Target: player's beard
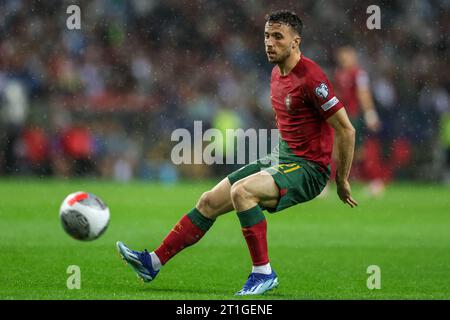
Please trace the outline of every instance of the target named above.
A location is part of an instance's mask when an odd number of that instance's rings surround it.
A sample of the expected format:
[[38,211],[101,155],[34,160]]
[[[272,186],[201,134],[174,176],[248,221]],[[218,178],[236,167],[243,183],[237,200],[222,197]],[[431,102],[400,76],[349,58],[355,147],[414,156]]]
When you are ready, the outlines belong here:
[[280,56],[275,58],[271,60],[269,58],[269,62],[274,64],[278,64],[283,63],[290,57],[291,53],[292,52],[288,49],[281,53],[280,52]]

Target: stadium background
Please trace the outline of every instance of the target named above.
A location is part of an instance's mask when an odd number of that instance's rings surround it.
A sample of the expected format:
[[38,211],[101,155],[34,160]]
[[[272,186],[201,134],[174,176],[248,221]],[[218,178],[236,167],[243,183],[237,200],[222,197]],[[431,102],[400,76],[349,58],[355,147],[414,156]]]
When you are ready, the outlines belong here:
[[[223,224],[190,254],[199,261],[198,270],[212,268],[225,276],[219,282],[202,278],[207,289],[222,285],[223,290],[205,289],[199,293],[185,280],[178,279],[176,271],[196,278],[188,266],[176,264],[155,292],[135,291],[126,269],[114,270],[107,276],[92,269],[82,297],[57,286],[50,275],[53,270],[61,283],[65,283],[65,266],[74,259],[93,266],[99,262],[114,265],[110,258],[112,241],[125,238],[138,247],[148,239],[155,246],[182,213],[190,208],[201,193],[232,167],[193,165],[175,166],[170,159],[172,131],[177,128],[192,129],[194,120],[202,120],[205,128],[270,128],[274,126],[268,91],[271,67],[266,60],[263,43],[264,15],[272,9],[289,8],[299,13],[305,22],[302,53],[318,62],[330,77],[333,73],[335,47],[350,44],[357,48],[361,64],[368,72],[376,104],[383,126],[377,136],[382,143],[384,164],[392,170],[392,183],[383,199],[357,209],[361,217],[349,216],[345,208],[336,208],[337,198],[331,197],[290,211],[303,211],[303,215],[283,215],[271,221],[271,242],[278,262],[290,254],[289,247],[300,247],[274,234],[302,235],[299,258],[306,278],[313,275],[310,283],[302,282],[295,272],[298,260],[284,261],[292,280],[277,298],[449,298],[448,279],[449,210],[450,152],[450,82],[448,54],[450,21],[448,1],[262,1],[214,0],[204,1],[154,0],[36,1],[0,0],[0,163],[2,266],[0,297],[7,298],[229,298],[228,292],[241,285],[247,271],[245,264],[237,262],[231,272],[241,274],[241,279],[228,280],[229,272],[203,260],[206,253],[215,260],[248,261],[234,217],[224,217]],[[56,218],[58,207],[65,195],[79,189],[87,189],[101,196],[112,208],[113,222],[106,234],[88,247],[81,247],[63,233]],[[365,286],[365,270],[356,277],[363,287],[356,286],[354,261],[360,261],[360,267],[368,265],[377,257],[395,273],[394,288],[385,295],[370,293]],[[381,7],[381,30],[368,30],[366,8],[374,3]],[[68,30],[66,9],[72,3],[81,7],[81,30]],[[103,276],[120,287],[104,287],[95,280]],[[19,261],[36,267],[24,272],[14,267]],[[360,186],[355,183],[356,197],[365,201]],[[45,258],[36,254],[43,248],[49,249]],[[351,286],[344,290],[340,280],[350,281]],[[231,236],[226,242],[220,234],[224,232]],[[45,278],[38,275],[42,270],[49,270]],[[344,269],[323,266],[341,264]],[[374,259],[370,259],[364,253],[367,248]],[[35,276],[21,283],[26,274]],[[402,268],[413,265],[411,273]],[[188,255],[178,258],[189,262]]]
[[[1,174],[69,176],[79,174],[88,174],[122,180],[133,178],[172,181],[176,178],[213,176],[215,172],[206,166],[195,170],[172,166],[170,159],[170,133],[177,128],[193,128],[193,120],[203,120],[204,128],[221,126],[220,120],[227,116],[232,126],[243,128],[273,128],[274,124],[268,94],[271,65],[266,62],[262,37],[263,16],[272,8],[283,6],[282,1],[82,1],[82,30],[69,30],[65,27],[67,6],[77,1],[1,1],[0,91],[2,98],[2,133],[2,158]],[[396,178],[443,180],[449,146],[448,121],[449,107],[448,14],[448,2],[432,1],[388,1],[382,4],[382,30],[367,30],[366,25],[368,1],[301,1],[290,6],[302,15],[305,25],[302,49],[305,55],[317,61],[331,78],[335,67],[334,53],[339,45],[352,44],[358,51],[362,66],[368,71],[375,99],[384,126],[379,135],[383,143],[385,161],[394,162]]]

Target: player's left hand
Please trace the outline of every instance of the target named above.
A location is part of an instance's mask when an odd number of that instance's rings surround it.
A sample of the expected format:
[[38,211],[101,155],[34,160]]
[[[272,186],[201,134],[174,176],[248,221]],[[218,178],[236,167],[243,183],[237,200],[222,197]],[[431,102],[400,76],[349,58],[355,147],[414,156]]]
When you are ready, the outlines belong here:
[[357,206],[358,205],[357,201],[352,198],[351,193],[351,188],[349,183],[346,179],[345,181],[337,181],[337,192],[339,197],[344,203],[349,205],[352,208]]

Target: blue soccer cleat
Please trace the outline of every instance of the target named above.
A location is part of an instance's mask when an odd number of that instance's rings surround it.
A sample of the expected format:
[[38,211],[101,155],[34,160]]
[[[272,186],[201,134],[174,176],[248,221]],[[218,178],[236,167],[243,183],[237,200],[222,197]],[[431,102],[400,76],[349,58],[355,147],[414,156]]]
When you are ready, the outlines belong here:
[[251,273],[248,278],[242,289],[235,294],[239,296],[250,295],[258,295],[263,294],[268,291],[278,286],[278,279],[276,274],[274,271],[269,275],[258,273]]
[[147,250],[145,250],[142,252],[135,251],[130,249],[121,242],[119,240],[116,245],[118,251],[123,260],[127,262],[144,282],[150,282],[156,277],[160,270],[155,270],[152,265],[151,257]]

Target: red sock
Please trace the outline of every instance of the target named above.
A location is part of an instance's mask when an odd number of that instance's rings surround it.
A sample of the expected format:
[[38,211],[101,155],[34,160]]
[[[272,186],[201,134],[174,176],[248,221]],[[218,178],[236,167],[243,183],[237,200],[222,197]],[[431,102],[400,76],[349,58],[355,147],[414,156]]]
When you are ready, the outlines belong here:
[[165,238],[160,246],[154,251],[160,260],[162,265],[163,265],[176,254],[185,248],[194,244],[200,240],[212,224],[214,220],[210,220],[204,217],[194,208],[188,215],[184,215]]
[[266,220],[263,220],[258,223],[250,227],[242,228],[242,231],[248,246],[252,260],[253,266],[260,266],[269,263],[268,251],[267,240],[267,224]]
[[249,249],[252,261],[254,266],[260,266],[269,263],[267,239],[267,223],[264,215],[260,207],[258,205],[243,212],[238,212],[237,214],[241,224],[241,228]]

